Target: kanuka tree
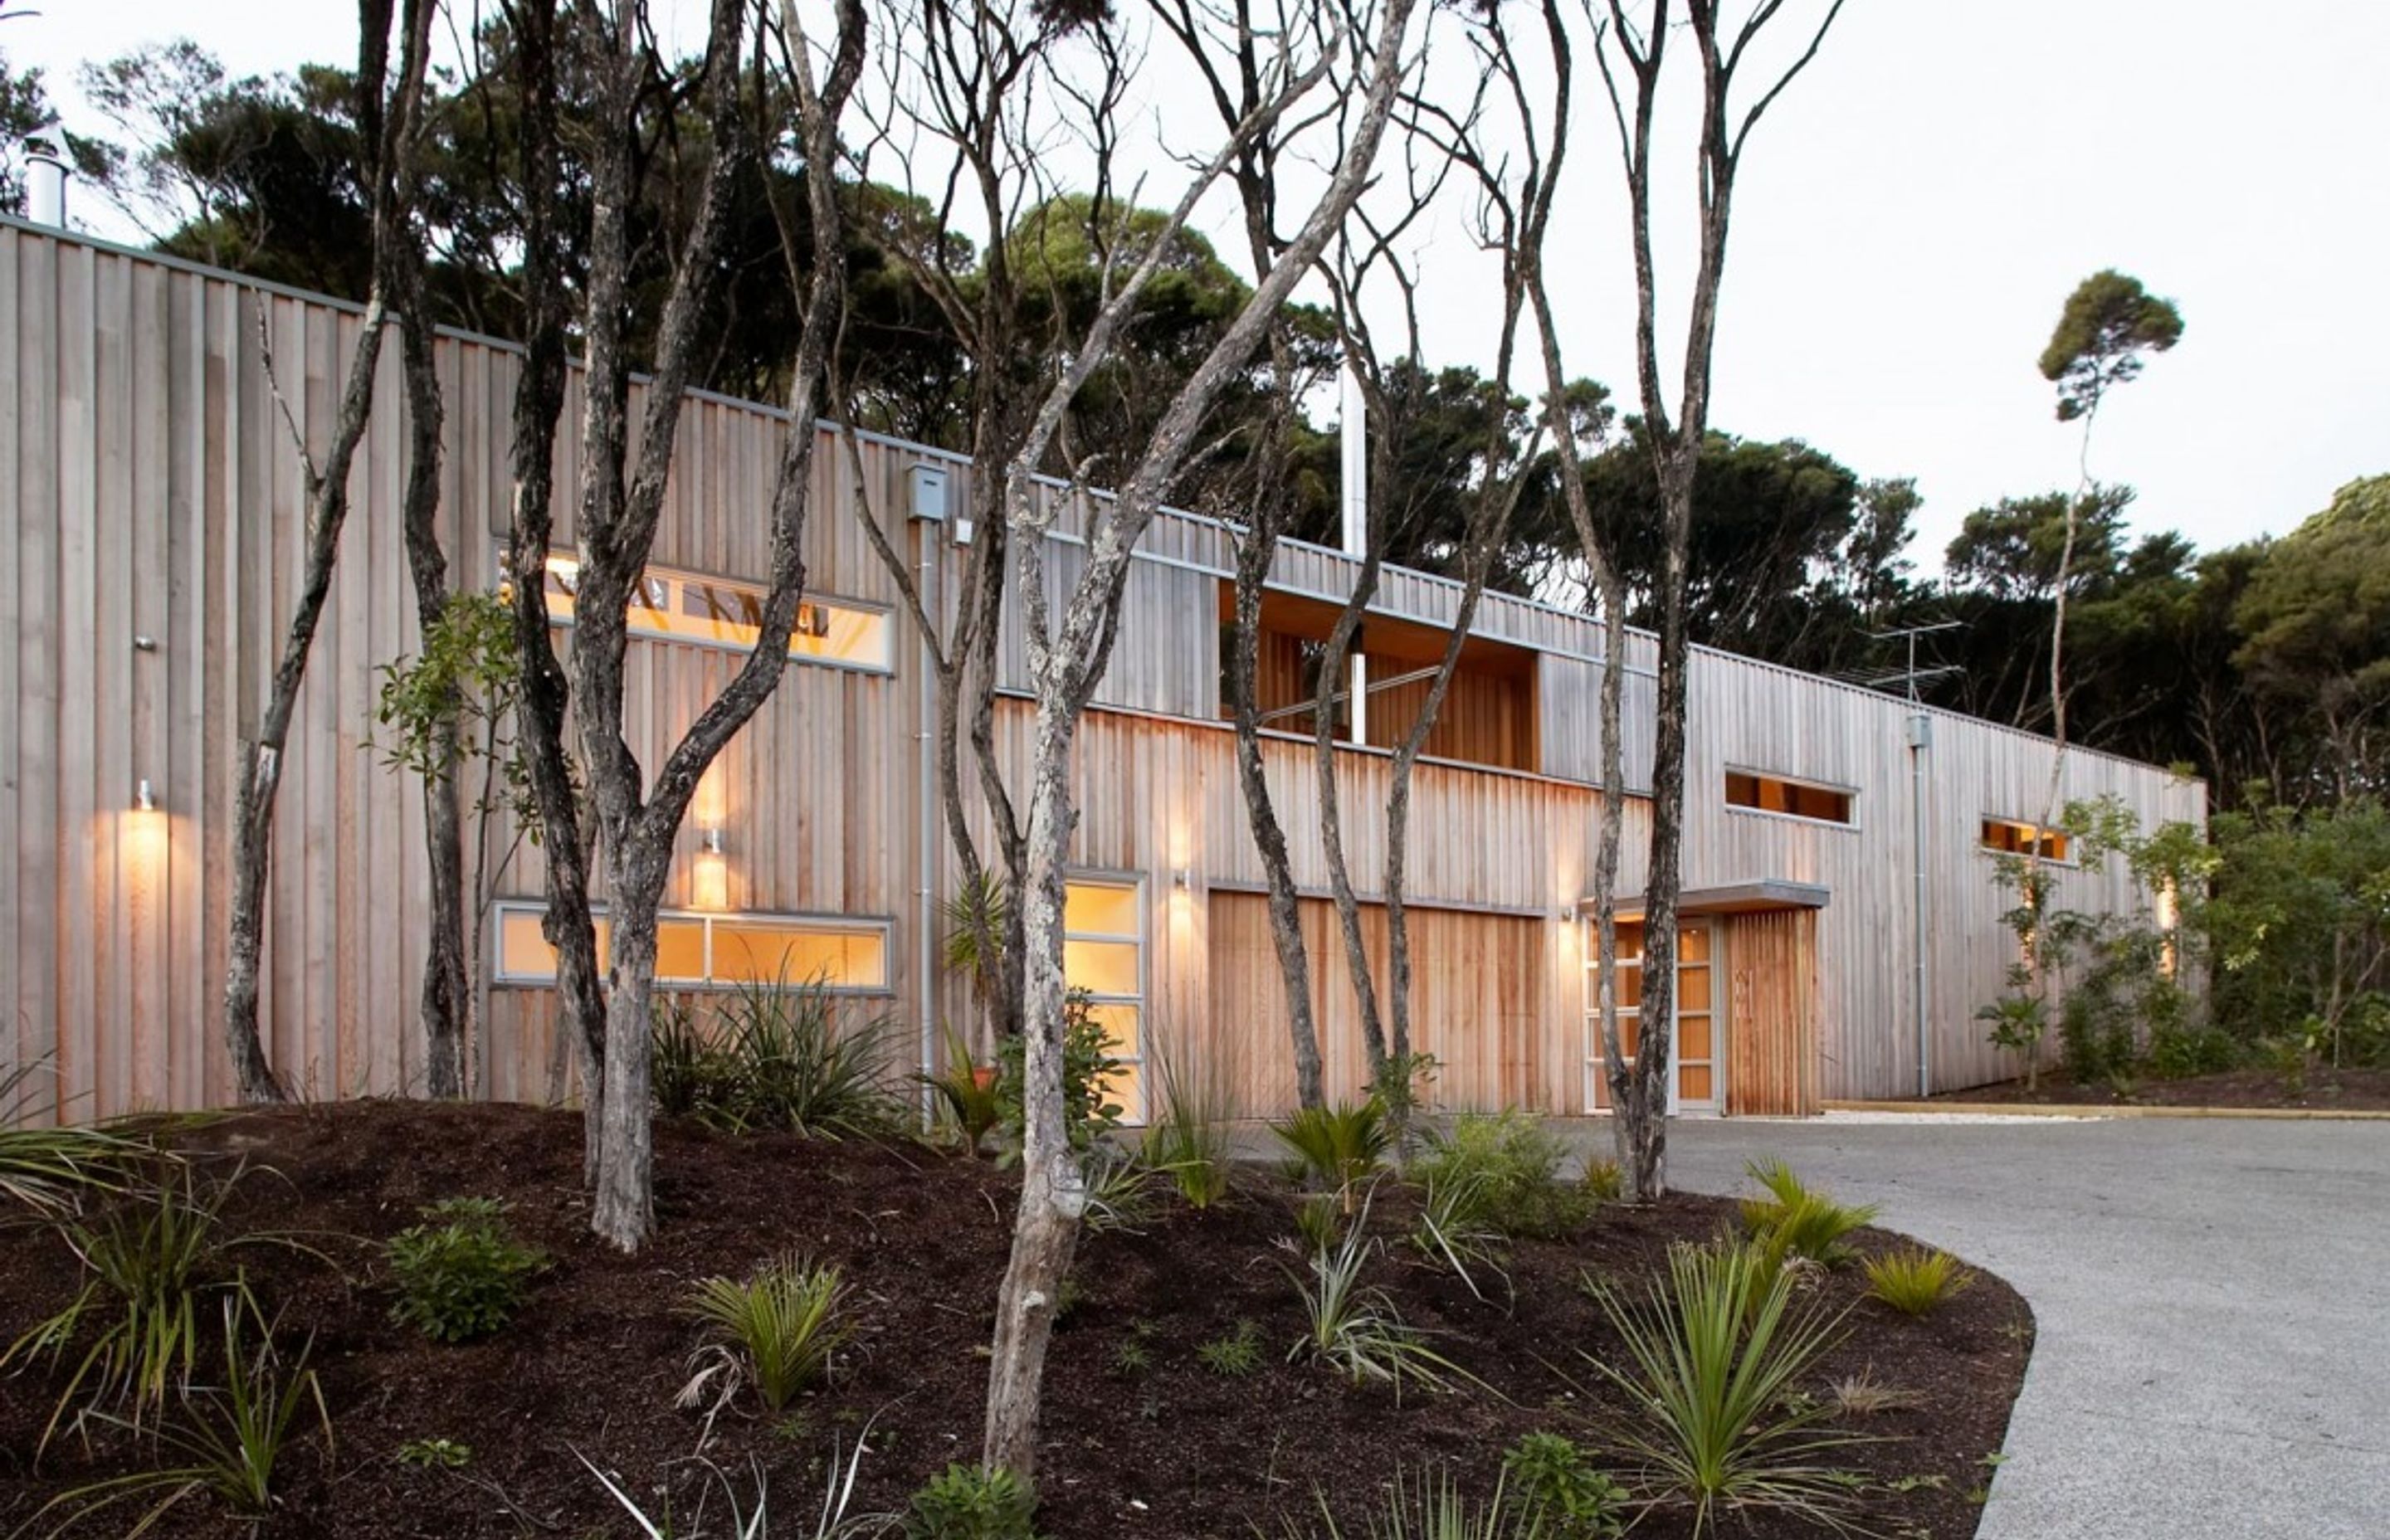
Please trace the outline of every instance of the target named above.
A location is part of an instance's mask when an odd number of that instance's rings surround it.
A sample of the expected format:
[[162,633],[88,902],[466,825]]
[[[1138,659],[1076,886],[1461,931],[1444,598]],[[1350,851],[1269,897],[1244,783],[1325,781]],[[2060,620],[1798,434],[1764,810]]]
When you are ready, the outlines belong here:
[[259,1010],[276,807],[288,737],[332,579],[350,504],[350,473],[371,414],[385,326],[405,286],[405,245],[416,238],[409,210],[415,193],[418,120],[436,0],[404,0],[397,9],[398,59],[392,63],[392,0],[360,0],[356,109],[361,136],[375,148],[370,158],[370,246],[373,277],[330,434],[319,459],[290,415],[274,373],[271,335],[262,300],[256,319],[268,378],[290,428],[304,483],[307,520],[297,597],[259,718],[241,744],[233,822],[223,1031],[238,1092],[246,1102],[280,1100],[285,1094],[260,1035]]
[[1654,0],[1645,8],[1608,0],[1606,22],[1597,22],[1596,55],[1613,110],[1629,203],[1631,245],[1636,284],[1636,358],[1641,417],[1660,489],[1664,534],[1657,592],[1658,655],[1651,821],[1645,891],[1643,988],[1637,1055],[1631,1067],[1604,1047],[1613,1116],[1619,1119],[1626,1190],[1637,1201],[1656,1199],[1665,1192],[1665,1125],[1675,1007],[1685,789],[1687,672],[1690,653],[1686,603],[1696,471],[1707,428],[1718,306],[1735,187],[1750,136],[1767,110],[1815,58],[1843,5],[1832,0],[1796,53],[1745,108],[1737,108],[1733,91],[1759,40],[1783,13],[1785,0],[1758,0],[1739,25],[1727,25],[1716,0],[1686,0],[1682,18],[1700,76],[1697,257],[1682,350],[1682,380],[1673,404],[1664,384],[1660,353],[1657,271],[1652,240],[1656,110],[1671,44],[1680,36],[1673,0]]
[[[1321,1051],[1311,995],[1309,958],[1300,927],[1300,901],[1286,834],[1268,785],[1262,745],[1259,656],[1263,596],[1280,540],[1293,513],[1292,463],[1300,402],[1318,372],[1306,366],[1288,314],[1282,308],[1268,328],[1269,383],[1259,421],[1247,424],[1248,471],[1241,483],[1240,516],[1228,523],[1235,561],[1224,682],[1235,736],[1239,789],[1265,875],[1268,920],[1284,988],[1298,1105],[1312,1109],[1324,1103]],[[1190,0],[1155,5],[1161,22],[1176,38],[1202,80],[1222,129],[1232,135],[1264,108],[1266,42],[1280,19],[1248,0],[1232,3],[1233,31],[1218,36]],[[1297,128],[1282,120],[1242,140],[1227,172],[1238,196],[1248,260],[1257,278],[1266,278],[1278,263],[1281,160]]]
[[[842,0],[836,37],[817,62],[791,7],[780,13],[809,197],[811,261],[789,255],[803,314],[771,501],[769,576],[754,648],[719,694],[701,710],[649,781],[623,729],[629,605],[640,591],[658,527],[711,284],[717,282],[738,168],[755,152],[742,117],[739,76],[749,11],[742,0],[714,0],[700,83],[708,135],[706,173],[662,314],[635,451],[630,431],[631,360],[625,344],[631,192],[642,108],[661,73],[644,6],[628,0],[604,19],[598,95],[604,130],[589,143],[594,212],[583,307],[585,404],[570,697],[610,912],[605,990],[596,990],[586,859],[557,855],[579,832],[563,735],[563,674],[546,627],[547,509],[527,515],[528,490],[519,481],[513,548],[518,631],[526,633],[525,734],[549,841],[550,925],[562,930],[585,976],[563,980],[564,1006],[593,1069],[584,1071],[585,1094],[596,1088],[593,1231],[624,1251],[640,1247],[653,1227],[649,1062],[657,918],[680,826],[706,768],[778,686],[805,576],[802,549],[817,410],[841,302],[842,212],[837,193],[838,122],[863,65],[866,17],[860,0]],[[553,430],[562,395],[535,387],[547,421],[517,423],[520,436]],[[555,147],[541,144],[525,160],[551,165]]]
[[[1465,37],[1486,66],[1470,100],[1447,104],[1410,92],[1400,118],[1405,179],[1381,178],[1380,199],[1363,200],[1334,249],[1330,278],[1344,349],[1368,420],[1370,451],[1366,500],[1367,544],[1353,586],[1321,652],[1311,717],[1320,833],[1374,1093],[1387,1108],[1399,1148],[1407,1136],[1420,1062],[1410,1033],[1411,964],[1406,896],[1411,796],[1415,767],[1448,696],[1479,603],[1503,552],[1510,525],[1537,468],[1543,429],[1511,391],[1521,330],[1528,313],[1528,275],[1539,265],[1550,190],[1544,130],[1530,97],[1498,66],[1510,44],[1497,12],[1468,20]],[[1475,209],[1477,245],[1498,267],[1493,371],[1479,383],[1478,430],[1458,481],[1463,516],[1445,555],[1461,587],[1444,644],[1424,674],[1420,701],[1393,738],[1378,896],[1384,912],[1386,989],[1381,999],[1343,837],[1343,760],[1336,742],[1337,700],[1373,683],[1349,670],[1385,559],[1382,536],[1392,506],[1408,493],[1393,462],[1431,378],[1422,368],[1418,281],[1400,250],[1410,230],[1457,176]],[[1389,357],[1367,314],[1373,286],[1386,294],[1401,322],[1400,353]],[[1366,718],[1363,702],[1353,700],[1353,720]]]
[[[1074,1252],[1087,1190],[1063,1121],[1062,1048],[1065,1005],[1063,918],[1066,869],[1077,815],[1070,771],[1079,720],[1111,656],[1133,551],[1192,451],[1213,405],[1262,344],[1278,312],[1341,226],[1364,187],[1394,106],[1414,0],[1391,0],[1342,24],[1310,12],[1277,42],[1261,108],[1196,166],[1165,226],[1137,247],[1108,246],[1106,300],[1045,396],[1013,460],[1001,468],[1034,694],[1025,875],[1020,891],[1025,953],[1022,1181],[1009,1259],[997,1301],[983,1462],[1033,1478],[1043,1368],[1060,1290]],[[1124,321],[1204,194],[1224,173],[1243,143],[1294,111],[1349,55],[1338,111],[1344,121],[1317,199],[1240,312],[1186,379],[1109,499],[1089,494],[1079,460],[1069,486],[1056,489],[1040,473],[1074,397],[1117,346]],[[1084,566],[1055,604],[1047,585],[1047,535],[1067,505],[1086,520]],[[1090,43],[1106,80],[1120,69],[1118,45],[1099,27]],[[1098,186],[1113,186],[1110,166],[1099,168]]]

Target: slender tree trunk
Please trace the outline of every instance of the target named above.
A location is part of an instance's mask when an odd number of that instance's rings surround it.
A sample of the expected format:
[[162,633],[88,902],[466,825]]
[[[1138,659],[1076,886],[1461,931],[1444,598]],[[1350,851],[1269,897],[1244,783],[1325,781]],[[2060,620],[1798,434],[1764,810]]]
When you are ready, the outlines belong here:
[[1305,1109],[1324,1106],[1322,1060],[1312,1006],[1309,960],[1301,927],[1300,904],[1286,838],[1267,786],[1259,729],[1258,654],[1264,583],[1276,545],[1275,527],[1264,528],[1258,517],[1239,547],[1233,598],[1235,612],[1228,673],[1240,789],[1267,884],[1267,918],[1286,996],[1298,1103]]
[[[452,685],[435,730],[437,770],[421,783],[430,897],[428,945],[419,999],[419,1016],[426,1044],[426,1094],[436,1099],[451,1099],[465,1094],[464,1048],[471,987],[465,939],[465,886],[463,823],[458,787],[460,699]],[[410,431],[403,531],[420,632],[429,635],[443,618],[448,603],[447,568],[437,528],[443,409],[435,363],[434,340],[418,265],[407,252],[398,259],[401,341]]]
[[349,504],[349,471],[368,423],[399,244],[413,238],[406,206],[414,134],[422,89],[432,7],[424,0],[405,0],[398,81],[386,104],[392,0],[365,0],[361,5],[356,106],[362,139],[372,148],[367,173],[372,212],[372,281],[326,454],[316,461],[280,392],[263,301],[258,301],[258,334],[270,386],[290,429],[305,477],[308,525],[298,600],[285,635],[258,727],[242,744],[233,826],[224,1033],[237,1088],[244,1102],[276,1101],[285,1096],[261,1039],[259,1019],[275,812],[288,737],[330,584]]
[[606,1003],[598,966],[588,879],[589,845],[583,832],[576,777],[569,751],[569,684],[554,645],[545,582],[553,533],[554,449],[564,402],[567,364],[563,263],[553,194],[559,182],[555,0],[529,0],[516,7],[517,70],[523,98],[520,145],[525,212],[522,288],[528,311],[524,355],[512,404],[511,501],[508,567],[521,677],[516,716],[530,783],[539,810],[546,870],[542,935],[557,956],[557,999],[576,1054],[585,1126],[584,1185],[596,1186],[605,1097]]
[[1041,704],[1035,728],[1026,879],[1016,897],[1025,936],[1026,1030],[1024,1042],[1022,1185],[1007,1273],[999,1294],[983,1457],[986,1469],[1011,1470],[1025,1481],[1034,1478],[1041,1376],[1060,1289],[1072,1263],[1086,1199],[1084,1176],[1069,1142],[1062,1104],[1060,1066],[1066,986],[1060,964],[1065,874],[1063,857],[1075,818],[1068,781],[1077,713],[1051,704]]

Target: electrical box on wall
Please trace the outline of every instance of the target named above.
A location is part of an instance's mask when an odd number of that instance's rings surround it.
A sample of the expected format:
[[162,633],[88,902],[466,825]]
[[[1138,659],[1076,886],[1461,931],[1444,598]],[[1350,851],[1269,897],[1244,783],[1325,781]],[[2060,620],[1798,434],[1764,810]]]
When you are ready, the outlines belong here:
[[947,516],[948,472],[942,467],[917,464],[910,468],[911,518],[918,520],[944,521]]
[[1933,718],[1920,712],[1911,715],[1907,720],[1907,745],[1916,750],[1931,749],[1933,740]]

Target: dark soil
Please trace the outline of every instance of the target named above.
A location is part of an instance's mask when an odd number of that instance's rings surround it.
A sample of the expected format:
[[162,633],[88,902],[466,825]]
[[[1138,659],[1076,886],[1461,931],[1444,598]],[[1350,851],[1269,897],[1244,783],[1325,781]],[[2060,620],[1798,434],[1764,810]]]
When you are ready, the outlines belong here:
[[[585,1234],[577,1117],[512,1107],[367,1103],[234,1116],[179,1136],[186,1147],[250,1165],[227,1213],[242,1226],[311,1232],[339,1267],[263,1247],[246,1253],[252,1278],[291,1343],[312,1335],[338,1445],[310,1430],[285,1458],[281,1504],[264,1536],[582,1536],[635,1533],[576,1454],[653,1502],[668,1489],[684,1534],[714,1463],[752,1492],[751,1457],[768,1472],[780,1525],[810,1523],[826,1458],[870,1431],[858,1507],[893,1511],[925,1477],[978,1451],[992,1303],[1006,1255],[1012,1178],[992,1167],[913,1148],[726,1137],[673,1124],[658,1127],[659,1235],[638,1257],[619,1257]],[[1196,1213],[1171,1197],[1141,1231],[1087,1236],[1047,1367],[1040,1527],[1061,1539],[1243,1537],[1310,1512],[1315,1490],[1357,1517],[1396,1463],[1450,1462],[1469,1483],[1489,1482],[1503,1448],[1525,1431],[1552,1428],[1594,1444],[1625,1406],[1581,1355],[1613,1359],[1619,1346],[1578,1277],[1640,1283],[1663,1264],[1670,1241],[1709,1238],[1731,1214],[1721,1200],[1679,1197],[1649,1211],[1611,1206],[1566,1243],[1522,1242],[1511,1252],[1515,1309],[1482,1303],[1395,1240],[1373,1270],[1407,1321],[1436,1331],[1439,1349],[1501,1393],[1361,1391],[1283,1356],[1302,1323],[1279,1239],[1291,1232],[1290,1189],[1256,1171],[1226,1206]],[[1873,1440],[1831,1457],[1867,1481],[1868,1523],[1887,1535],[1970,1536],[2032,1342],[2032,1315],[2010,1287],[1988,1276],[1928,1319],[1911,1320],[1871,1302],[1852,1269],[1814,1286],[1848,1314],[1848,1334],[1809,1390],[1866,1372],[1917,1404],[1845,1421]],[[742,1407],[713,1424],[675,1405],[697,1338],[677,1309],[693,1278],[747,1269],[790,1246],[844,1267],[862,1331],[830,1384],[777,1424]],[[518,1228],[554,1256],[527,1312],[492,1340],[464,1347],[434,1347],[392,1322],[378,1247],[431,1200],[470,1194],[506,1198]],[[60,1437],[36,1468],[31,1455],[59,1385],[39,1369],[0,1382],[0,1534],[65,1490],[143,1465],[127,1436]],[[70,1297],[77,1264],[50,1231],[0,1232],[0,1341],[9,1341]],[[1249,1378],[1223,1378],[1201,1366],[1195,1349],[1242,1320],[1260,1328],[1263,1367]],[[195,1495],[152,1532],[170,1537],[234,1536],[249,1528]],[[460,1471],[402,1466],[401,1444],[438,1437],[470,1447]],[[1385,1192],[1373,1221],[1391,1238],[1407,1232],[1409,1198]],[[1724,1532],[1765,1536],[1821,1533],[1762,1513]],[[122,1534],[138,1506],[80,1525],[75,1534]],[[1681,1536],[1685,1516],[1662,1509],[1637,1534]],[[724,1534],[718,1488],[703,1525]],[[1865,1231],[1863,1250],[1895,1238]]]
[[2178,1079],[2139,1078],[2121,1085],[2105,1081],[2079,1084],[2062,1076],[2046,1077],[2032,1093],[2019,1080],[1948,1094],[1937,1099],[1960,1102],[2072,1105],[2141,1105],[2181,1108],[2290,1110],[2319,1111],[2390,1110],[2390,1071],[2314,1069],[2294,1083],[2276,1071],[2246,1069]]

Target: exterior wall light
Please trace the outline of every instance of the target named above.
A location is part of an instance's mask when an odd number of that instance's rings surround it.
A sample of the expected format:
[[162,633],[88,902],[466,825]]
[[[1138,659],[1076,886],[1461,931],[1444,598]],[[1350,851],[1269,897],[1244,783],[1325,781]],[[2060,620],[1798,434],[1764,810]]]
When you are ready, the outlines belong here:
[[700,848],[693,866],[692,904],[695,908],[712,911],[726,910],[729,906],[726,860],[722,828],[713,825],[703,829]]

